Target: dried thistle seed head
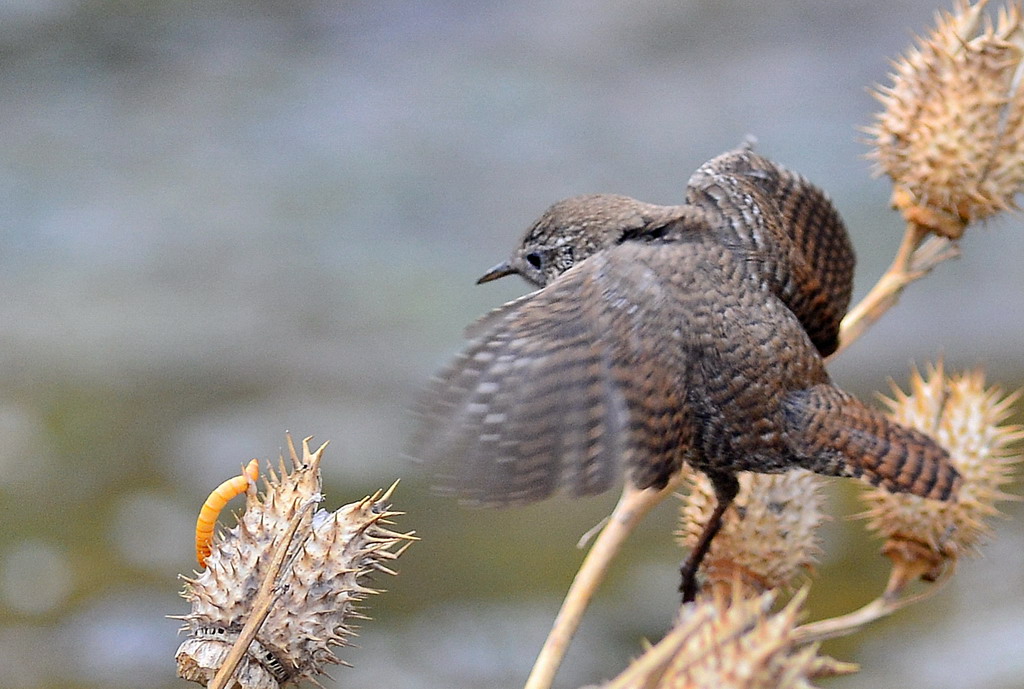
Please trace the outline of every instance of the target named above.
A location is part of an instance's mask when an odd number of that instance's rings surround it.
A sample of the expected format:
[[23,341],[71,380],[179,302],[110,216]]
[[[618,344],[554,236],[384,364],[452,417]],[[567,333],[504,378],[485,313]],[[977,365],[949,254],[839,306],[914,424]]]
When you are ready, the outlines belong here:
[[956,501],[935,501],[874,489],[862,495],[868,506],[869,527],[889,539],[883,550],[905,573],[906,580],[918,576],[934,577],[945,562],[975,551],[990,529],[985,519],[999,513],[996,502],[1014,497],[1001,490],[1012,478],[1013,467],[1021,461],[1021,455],[1009,446],[1024,436],[1019,426],[1003,425],[1020,393],[1005,395],[998,386],[986,387],[983,373],[978,370],[946,377],[941,363],[928,369],[924,377],[916,368],[911,375],[910,392],[906,393],[893,383],[893,398],[883,398],[895,420],[929,434],[947,449],[963,481]]
[[771,613],[776,594],[770,592],[746,599],[738,588],[731,596],[727,608],[721,600],[706,599],[683,607],[680,620],[664,639],[631,664],[620,676],[605,685],[606,689],[705,689],[727,687],[734,689],[810,689],[814,678],[856,672],[856,666],[818,655],[818,644],[802,645],[797,644],[795,629],[805,595],[802,591],[777,613]]
[[241,689],[270,689],[307,679],[315,682],[327,664],[343,664],[332,648],[345,645],[354,628],[353,620],[365,619],[359,602],[375,590],[367,587],[367,577],[375,572],[393,573],[386,565],[400,555],[413,536],[386,529],[392,513],[389,502],[394,486],[332,512],[314,509],[321,501],[320,461],[326,444],[312,453],[305,439],[301,461],[293,453],[290,472],[282,458],[277,472],[271,470],[265,481],[265,495],[258,496],[254,485],[246,493],[246,512],[229,532],[215,535],[205,571],[188,582],[182,595],[191,603],[191,612],[181,617],[188,636],[176,652],[179,676],[205,685],[215,676],[251,613],[255,595],[268,574],[274,554],[295,520],[299,521],[284,564],[275,578],[276,600],[234,676]]
[[[702,591],[729,590],[735,578],[742,582],[744,590],[754,593],[790,585],[812,568],[820,549],[816,534],[817,528],[824,518],[820,477],[804,470],[795,470],[782,474],[739,474],[740,491],[724,518],[723,524],[702,564],[705,581]],[[690,487],[681,509],[681,523],[677,535],[684,546],[693,547],[716,505],[715,493],[710,481],[701,473],[687,469],[686,480]]]
[[1001,10],[995,23],[981,13],[987,0],[972,5],[960,0],[954,13],[939,14],[935,29],[895,63],[891,86],[878,88],[875,95],[884,107],[868,131],[874,145],[871,154],[879,170],[889,175],[894,182],[893,202],[908,219],[938,234],[957,239],[967,224],[1006,209],[1015,208],[1014,198],[1024,185],[1024,98],[1019,85],[1024,54],[1024,32],[1019,5]]

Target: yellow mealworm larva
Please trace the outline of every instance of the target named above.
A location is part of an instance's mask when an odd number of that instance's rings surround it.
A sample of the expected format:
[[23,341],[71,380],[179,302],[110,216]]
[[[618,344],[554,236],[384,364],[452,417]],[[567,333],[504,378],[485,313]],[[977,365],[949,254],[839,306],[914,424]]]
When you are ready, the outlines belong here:
[[245,468],[242,475],[234,477],[223,482],[209,495],[202,507],[196,525],[196,555],[200,567],[205,567],[205,562],[211,551],[210,544],[217,519],[224,506],[233,498],[243,493],[247,490],[249,483],[257,480],[259,476],[258,460],[253,458]]

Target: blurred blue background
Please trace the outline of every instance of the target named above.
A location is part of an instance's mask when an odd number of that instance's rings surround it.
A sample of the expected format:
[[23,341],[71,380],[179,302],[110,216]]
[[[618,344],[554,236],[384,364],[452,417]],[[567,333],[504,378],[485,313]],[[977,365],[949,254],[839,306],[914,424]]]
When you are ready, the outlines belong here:
[[[421,535],[379,597],[356,648],[341,652],[356,668],[334,670],[337,686],[520,687],[582,555],[573,545],[613,504],[614,496],[495,512],[469,511],[429,495],[423,475],[400,456],[412,424],[407,409],[427,377],[460,347],[462,328],[484,311],[527,290],[513,279],[476,288],[473,280],[506,254],[545,206],[567,195],[608,190],[659,203],[676,203],[693,168],[753,133],[762,152],[824,185],[846,218],[858,251],[857,297],[879,277],[900,240],[901,222],[887,207],[889,183],[872,177],[857,127],[869,124],[876,105],[867,91],[944,3],[870,0],[504,2],[456,0],[426,2],[7,0],[0,2],[0,494],[0,687],[184,687],[174,676],[175,623],[162,616],[186,611],[176,574],[192,571],[194,517],[207,492],[251,457],[276,458],[287,430],[332,441],[325,461],[327,506],[334,509],[402,476],[395,505],[409,513],[398,524]],[[863,665],[862,674],[827,683],[832,687],[1024,688],[1024,513],[1013,504],[982,559],[967,560],[941,597],[825,650]],[[963,257],[911,289],[894,311],[831,367],[839,384],[863,396],[907,378],[908,364],[944,356],[950,369],[982,364],[1011,390],[1022,383],[1024,232],[1021,216],[1006,216],[967,232]],[[671,622],[681,551],[672,543],[673,507],[666,505],[650,518],[617,565],[573,648],[557,685],[571,688],[612,675]],[[856,514],[849,482],[835,481],[826,545],[810,605],[811,617],[845,612],[880,592],[887,570]]]

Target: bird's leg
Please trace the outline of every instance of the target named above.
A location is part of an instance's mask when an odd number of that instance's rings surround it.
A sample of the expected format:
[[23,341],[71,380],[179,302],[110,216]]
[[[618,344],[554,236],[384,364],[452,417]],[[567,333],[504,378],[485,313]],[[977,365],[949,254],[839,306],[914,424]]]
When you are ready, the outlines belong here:
[[686,560],[681,568],[681,582],[680,589],[683,603],[691,602],[695,599],[698,587],[696,577],[701,563],[710,548],[713,539],[722,526],[724,514],[739,491],[739,484],[735,476],[731,474],[715,475],[707,475],[714,485],[716,496],[716,505],[708,521]]

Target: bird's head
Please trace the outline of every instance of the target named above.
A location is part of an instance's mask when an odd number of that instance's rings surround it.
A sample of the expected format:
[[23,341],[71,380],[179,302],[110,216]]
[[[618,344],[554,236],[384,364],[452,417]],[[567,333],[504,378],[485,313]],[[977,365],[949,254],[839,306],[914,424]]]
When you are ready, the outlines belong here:
[[593,194],[573,197],[560,201],[549,207],[527,232],[519,246],[508,260],[496,265],[478,280],[479,284],[517,273],[536,287],[544,287],[574,265],[601,250],[630,239],[651,240],[659,239],[673,222],[685,215],[686,206],[661,206],[641,202],[626,196],[607,194]]

